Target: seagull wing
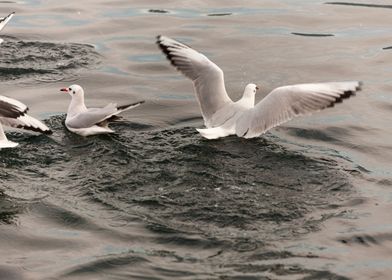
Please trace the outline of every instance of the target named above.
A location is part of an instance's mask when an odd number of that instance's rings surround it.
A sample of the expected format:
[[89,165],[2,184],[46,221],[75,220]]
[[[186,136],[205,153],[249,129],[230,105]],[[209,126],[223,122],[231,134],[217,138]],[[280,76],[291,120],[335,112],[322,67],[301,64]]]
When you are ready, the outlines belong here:
[[45,124],[38,120],[26,114],[25,114],[15,118],[0,117],[0,123],[6,126],[28,130],[47,134],[51,134],[52,132]]
[[103,108],[90,108],[86,111],[82,112],[67,120],[66,121],[66,125],[72,128],[78,129],[81,128],[88,128],[92,126],[96,125],[105,120],[119,113],[119,111],[116,104],[111,103]]
[[50,134],[51,130],[44,124],[40,121],[26,114],[28,110],[27,106],[19,101],[5,96],[0,96],[0,123],[4,125],[16,128],[20,128],[33,131]]
[[0,117],[3,117],[16,118],[24,114],[28,111],[28,107],[24,104],[20,102],[19,101],[8,97],[2,96],[0,96]]
[[201,109],[203,117],[206,123],[210,120],[214,113],[227,104],[233,103],[227,94],[224,82],[224,75],[222,70],[205,56],[184,44],[164,36],[157,36],[157,44],[174,66],[187,77],[193,81],[195,90]]
[[302,84],[280,87],[275,89],[269,94],[253,108],[246,111],[236,122],[236,132],[237,136],[248,138],[257,137],[272,128],[290,120],[295,117],[312,113],[329,107],[333,107],[335,103],[340,103],[345,99],[355,95],[357,91],[361,90],[361,83],[356,81],[351,82],[318,83],[312,84]]
[[0,19],[0,31],[6,26],[10,19],[14,16],[14,12],[12,13],[11,13],[5,17],[1,18]]

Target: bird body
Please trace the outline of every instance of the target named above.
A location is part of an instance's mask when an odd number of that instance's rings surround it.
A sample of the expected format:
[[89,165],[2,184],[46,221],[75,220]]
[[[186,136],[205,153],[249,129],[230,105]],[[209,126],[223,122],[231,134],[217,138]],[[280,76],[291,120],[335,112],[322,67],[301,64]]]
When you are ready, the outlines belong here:
[[114,133],[114,131],[108,127],[109,122],[117,118],[117,115],[125,111],[138,106],[145,102],[142,101],[122,106],[118,106],[116,103],[111,103],[102,108],[87,108],[84,101],[84,91],[82,87],[78,85],[73,85],[68,88],[60,89],[62,91],[70,94],[72,98],[68,109],[65,124],[68,130],[82,136],[87,136],[101,134]]
[[247,138],[257,137],[272,128],[290,120],[295,117],[312,113],[333,106],[352,96],[361,89],[361,82],[356,81],[324,83],[301,84],[279,87],[270,92],[265,98],[255,105],[255,97],[258,87],[254,84],[248,84],[245,88],[242,98],[236,102],[232,101],[227,94],[224,83],[224,75],[222,70],[205,56],[188,46],[180,42],[164,36],[157,36],[157,43],[163,52],[174,66],[187,77],[192,80],[206,128],[197,130],[204,138],[214,139],[231,135]]

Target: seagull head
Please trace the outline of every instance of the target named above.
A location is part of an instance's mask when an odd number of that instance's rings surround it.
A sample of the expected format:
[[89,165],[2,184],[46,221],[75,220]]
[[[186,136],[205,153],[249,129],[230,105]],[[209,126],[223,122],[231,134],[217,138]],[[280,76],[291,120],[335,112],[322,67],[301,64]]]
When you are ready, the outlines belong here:
[[84,96],[84,92],[82,87],[78,85],[72,85],[67,88],[63,88],[59,90],[66,93],[68,93],[72,98],[76,97],[79,98],[83,98]]
[[245,94],[251,94],[255,95],[257,91],[260,88],[255,84],[251,83],[249,84],[245,87],[244,95]]

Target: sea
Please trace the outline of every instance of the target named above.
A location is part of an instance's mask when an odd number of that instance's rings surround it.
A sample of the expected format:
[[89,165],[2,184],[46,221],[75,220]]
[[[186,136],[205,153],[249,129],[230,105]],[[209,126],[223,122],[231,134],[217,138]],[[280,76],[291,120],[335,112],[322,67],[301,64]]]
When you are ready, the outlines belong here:
[[[15,11],[14,16],[0,34],[4,41],[0,46],[0,94],[17,99],[29,106],[29,114],[45,122],[53,131],[53,135],[41,135],[13,129],[7,131],[8,139],[20,143],[17,148],[0,150],[0,279],[10,280],[203,279],[229,280],[278,279],[389,279],[392,272],[392,6],[387,0],[336,2],[313,0],[188,0],[117,0],[113,1],[95,0],[13,0],[0,2],[0,17]],[[244,139],[233,136],[215,140],[204,140],[195,129],[204,126],[191,81],[175,70],[156,45],[156,35],[164,35],[180,40],[206,55],[224,71],[227,91],[234,101],[240,98],[247,83],[256,83],[260,88],[257,103],[276,87],[290,84],[358,80],[363,82],[363,89],[353,98],[326,110],[290,121],[256,138]],[[84,87],[87,107],[104,106],[109,103],[125,104],[145,100],[144,104],[123,114],[123,119],[110,125],[115,134],[84,137],[69,132],[64,124],[70,96],[58,90],[73,84]]]

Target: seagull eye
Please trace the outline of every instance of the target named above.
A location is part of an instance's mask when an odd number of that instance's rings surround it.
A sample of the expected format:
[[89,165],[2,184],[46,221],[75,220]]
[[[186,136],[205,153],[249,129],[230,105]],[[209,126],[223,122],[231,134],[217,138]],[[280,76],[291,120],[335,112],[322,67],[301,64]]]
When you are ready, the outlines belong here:
[[71,87],[70,89],[69,87],[69,91],[72,91]]
[[75,94],[75,91],[73,91],[73,94]]

